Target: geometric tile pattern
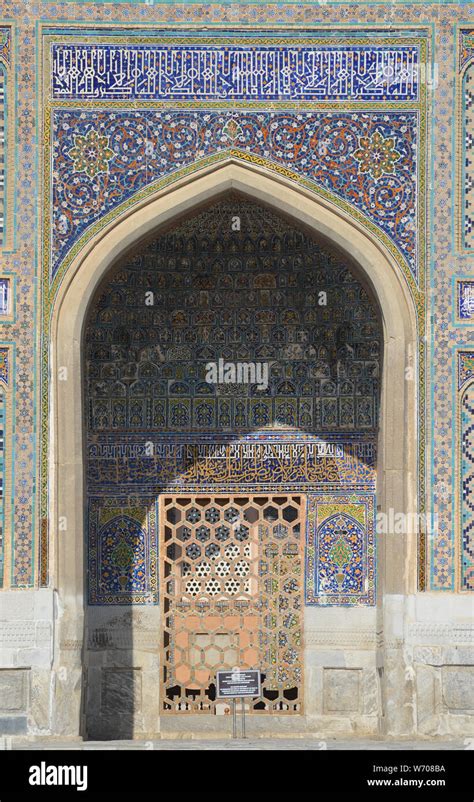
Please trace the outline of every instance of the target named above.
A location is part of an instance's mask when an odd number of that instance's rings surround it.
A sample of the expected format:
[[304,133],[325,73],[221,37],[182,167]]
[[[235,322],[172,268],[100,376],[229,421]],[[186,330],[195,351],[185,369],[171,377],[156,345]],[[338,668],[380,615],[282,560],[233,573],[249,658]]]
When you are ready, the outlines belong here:
[[56,109],[52,121],[54,173],[57,177],[54,183],[52,201],[52,277],[71,246],[91,224],[147,186],[194,163],[233,149],[246,157],[263,158],[302,177],[309,177],[316,185],[356,207],[390,238],[405,259],[415,279],[418,275],[416,222],[418,189],[415,159],[418,147],[418,111],[363,112],[241,111],[185,110],[102,109]]
[[9,66],[11,62],[11,48],[12,44],[11,35],[11,31],[10,27],[0,27],[0,59],[5,65]]
[[5,166],[6,158],[5,135],[5,121],[6,117],[5,100],[5,94],[6,90],[5,83],[5,75],[0,61],[0,246],[4,240],[5,220]]
[[[454,44],[458,55],[455,74],[446,66],[440,69],[437,97],[443,94],[443,99],[432,115],[437,145],[432,156],[433,169],[439,171],[434,194],[433,219],[440,223],[436,228],[430,287],[433,320],[430,361],[432,366],[431,399],[433,413],[431,443],[431,505],[438,518],[437,530],[430,538],[428,555],[430,567],[429,586],[433,591],[456,591],[461,540],[461,523],[456,516],[461,493],[459,473],[453,467],[453,451],[459,461],[461,453],[459,420],[460,402],[459,394],[446,393],[446,387],[454,385],[458,388],[466,381],[474,364],[471,355],[458,352],[457,358],[453,358],[453,349],[465,348],[469,337],[469,330],[456,329],[460,321],[459,293],[456,300],[456,314],[452,316],[452,310],[446,300],[450,293],[450,285],[456,276],[471,278],[470,261],[461,253],[465,247],[465,227],[466,211],[465,160],[472,162],[472,146],[467,141],[463,71],[474,56],[474,31],[458,29],[457,43],[445,41],[440,27],[437,32],[437,45],[444,49],[443,59],[447,60]],[[452,5],[449,10],[459,21],[465,19],[465,5]],[[454,249],[452,239],[452,220],[458,216],[458,248]],[[452,182],[451,167],[454,160],[459,166],[456,184]],[[456,82],[458,89],[457,97],[453,96],[452,87]],[[453,445],[453,431],[458,439]],[[448,23],[445,15],[441,26]],[[456,100],[459,116],[455,111]]]
[[462,533],[461,556],[461,590],[467,590],[474,591],[474,381],[465,390],[461,399],[461,519]]
[[326,494],[314,495],[308,496],[306,566],[306,605],[374,605],[376,600],[375,519],[375,494]]
[[157,568],[157,525],[155,500],[142,498],[134,504],[129,498],[116,498],[91,497],[89,501],[88,582],[88,600],[90,605],[105,604],[156,604],[158,599]]
[[163,712],[224,713],[229,704],[215,697],[215,670],[239,666],[244,669],[260,669],[262,676],[262,695],[248,701],[252,713],[302,713],[303,579],[304,509],[301,496],[287,495],[250,496],[245,498],[232,496],[181,496],[162,496],[160,548],[163,570],[161,579],[164,631],[162,678]]
[[464,214],[464,233],[463,247],[467,249],[474,249],[474,63],[467,68],[464,78],[463,84],[464,90],[463,94],[464,108],[463,124],[464,140],[464,163],[463,167],[464,177],[464,198],[463,202]]
[[457,388],[461,389],[471,377],[474,377],[474,350],[468,350],[464,351],[459,351],[457,355]]
[[0,381],[7,385],[9,384],[10,360],[10,354],[8,348],[0,348]]
[[10,63],[11,37],[11,29],[6,27],[0,29],[0,247],[4,241],[5,225],[5,191],[6,177],[5,173],[6,163],[6,155],[5,126],[6,120],[7,68]]

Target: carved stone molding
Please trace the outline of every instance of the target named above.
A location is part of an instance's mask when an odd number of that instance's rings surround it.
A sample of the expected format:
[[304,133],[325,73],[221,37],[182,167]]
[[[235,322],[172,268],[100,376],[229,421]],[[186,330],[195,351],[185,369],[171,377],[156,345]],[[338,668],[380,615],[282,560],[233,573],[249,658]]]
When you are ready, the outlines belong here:
[[474,627],[468,625],[464,626],[453,626],[449,624],[418,622],[410,625],[408,628],[408,641],[414,643],[440,643],[450,645],[457,643],[474,643]]
[[335,646],[340,648],[363,649],[375,649],[377,645],[377,634],[373,631],[368,630],[355,632],[352,630],[307,630],[305,634],[305,643],[307,647],[320,647]]

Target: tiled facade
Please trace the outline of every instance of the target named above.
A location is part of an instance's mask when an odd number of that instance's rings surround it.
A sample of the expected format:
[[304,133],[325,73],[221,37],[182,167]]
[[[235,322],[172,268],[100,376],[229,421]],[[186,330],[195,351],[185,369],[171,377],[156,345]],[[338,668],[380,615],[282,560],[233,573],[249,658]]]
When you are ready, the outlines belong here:
[[0,27],[0,243],[4,243],[5,219],[5,189],[6,167],[6,143],[5,139],[6,131],[7,107],[7,90],[6,83],[8,72],[10,66],[11,32],[9,28],[5,27]]
[[461,183],[462,211],[461,226],[462,230],[461,239],[461,247],[469,251],[474,250],[474,160],[473,156],[474,144],[473,130],[474,122],[474,67],[473,63],[474,51],[474,32],[470,29],[462,29],[460,35],[459,51],[460,55],[460,68],[462,80],[462,85],[460,101],[461,111],[461,132],[462,140],[461,145],[462,179]]
[[[425,279],[426,240],[422,230],[426,212],[425,182],[427,93],[420,65],[427,59],[427,36],[395,36],[365,44],[367,33],[354,40],[342,36],[264,37],[240,36],[216,31],[216,41],[223,42],[220,52],[188,32],[179,43],[168,44],[168,31],[138,40],[102,37],[99,48],[76,34],[44,37],[45,85],[51,87],[45,110],[46,164],[53,158],[48,196],[52,214],[45,217],[44,246],[44,332],[48,332],[51,302],[75,252],[95,230],[140,198],[206,165],[232,157],[277,171],[348,210],[386,244],[405,276],[416,305],[420,330],[424,327],[425,307],[421,290]],[[114,428],[116,420],[130,431],[151,427],[181,431],[260,428],[272,425],[300,426],[310,430],[354,427],[361,430],[376,426],[375,403],[355,388],[356,398],[331,398],[330,381],[304,391],[291,381],[293,365],[272,388],[273,399],[190,399],[186,379],[192,367],[182,366],[181,388],[177,382],[168,400],[154,383],[150,414],[144,397],[105,399],[103,381],[89,412],[93,428]],[[214,227],[211,214],[195,227],[176,231],[175,241],[161,246],[175,251],[199,230]],[[225,331],[218,350],[211,348],[201,356],[184,344],[175,350],[189,351],[189,360],[236,356],[236,346],[225,349]],[[273,337],[294,341],[288,309]],[[425,400],[424,355],[420,348],[420,410]],[[252,238],[251,213],[236,207],[247,231],[246,241]],[[177,308],[183,320],[154,321],[154,325],[191,325],[191,318]],[[47,582],[45,531],[40,546],[43,583]],[[420,443],[420,493],[424,487],[424,433]],[[250,360],[264,354],[265,346],[256,342],[247,355]],[[219,247],[238,256],[239,243],[225,243],[225,235]],[[44,336],[43,383],[46,379],[48,337]],[[275,222],[261,219],[260,227],[274,231]],[[47,430],[48,408],[43,405],[43,433]],[[262,275],[250,289],[263,289]],[[265,256],[254,235],[253,249]],[[43,510],[46,516],[47,491],[45,478]],[[195,252],[207,251],[198,238]],[[43,458],[43,477],[47,471],[47,457]],[[263,110],[270,100],[274,111]],[[303,111],[316,105],[320,112]],[[272,239],[269,254],[278,247]],[[366,344],[367,356],[376,354]],[[242,294],[243,309],[249,303]],[[156,294],[164,288],[152,286]]]
[[473,487],[473,440],[474,412],[473,399],[474,377],[474,349],[472,350],[462,350],[457,353],[458,367],[458,420],[457,424],[458,474],[458,500],[460,512],[458,523],[458,533],[462,540],[460,555],[460,576],[461,590],[474,590],[473,571],[474,565],[473,546],[474,512]]
[[462,553],[461,576],[462,589],[473,590],[474,558],[473,533],[474,529],[474,500],[473,496],[474,472],[473,436],[474,428],[473,415],[474,417],[473,383],[471,383],[463,394],[461,402],[461,439],[462,456],[461,469],[462,485],[461,489],[462,507],[461,525],[462,529]]
[[[61,525],[51,517],[51,356],[55,304],[77,258],[97,235],[156,194],[230,160],[284,180],[346,214],[389,254],[415,312],[418,341],[414,361],[418,425],[416,493],[420,512],[437,517],[435,532],[421,531],[418,542],[418,596],[464,596],[472,591],[472,461],[474,318],[474,174],[473,133],[474,29],[472,4],[431,2],[266,4],[106,2],[44,2],[35,11],[29,3],[4,1],[0,23],[0,290],[10,290],[9,306],[0,308],[0,379],[3,440],[0,453],[3,587],[18,592],[54,586],[54,543]],[[281,377],[282,388],[265,400],[248,397],[239,406],[183,388],[178,376],[154,377],[149,409],[126,383],[125,400],[111,392],[105,402],[90,397],[88,466],[89,498],[89,602],[103,608],[135,604],[149,608],[159,604],[159,511],[156,497],[172,484],[155,477],[169,477],[169,460],[180,466],[186,493],[211,489],[205,460],[184,460],[182,446],[208,456],[212,429],[222,430],[216,440],[224,455],[230,453],[232,430],[246,430],[242,450],[255,448],[256,427],[275,420],[284,427],[303,425],[306,433],[279,433],[278,446],[292,445],[295,465],[280,460],[281,484],[250,476],[248,491],[307,493],[303,599],[308,614],[321,607],[369,608],[377,602],[374,518],[376,510],[375,460],[359,461],[357,485],[309,483],[298,474],[300,454],[317,446],[318,434],[353,458],[357,447],[350,433],[365,433],[364,449],[376,427],[376,394],[337,391],[316,410],[300,391],[305,377]],[[140,460],[152,429],[165,431],[150,462]],[[126,461],[114,455],[113,420],[118,421]],[[140,498],[116,488],[118,476],[140,487]],[[239,476],[233,473],[219,487],[239,493]],[[276,471],[276,462],[262,460],[260,476]],[[174,392],[162,392],[161,379],[175,380]],[[334,462],[343,478],[347,464]]]
[[[341,198],[341,202],[362,213],[364,222],[373,220],[373,231],[386,232],[387,245],[398,255],[401,266],[423,286],[425,242],[416,223],[424,219],[422,188],[426,180],[424,173],[425,156],[420,157],[417,172],[413,173],[415,148],[420,155],[426,145],[425,114],[413,110],[405,111],[406,104],[418,104],[427,87],[414,81],[409,68],[405,84],[395,82],[378,85],[376,91],[371,91],[372,79],[361,82],[354,99],[362,111],[344,115],[333,112],[326,120],[296,109],[279,123],[277,112],[270,116],[255,112],[246,118],[244,130],[235,113],[227,112],[204,122],[214,132],[213,137],[205,136],[196,153],[189,141],[187,148],[176,149],[176,143],[162,129],[163,113],[147,111],[146,116],[135,110],[131,114],[121,109],[92,111],[89,106],[79,114],[70,109],[72,83],[66,95],[58,78],[51,100],[54,106],[55,97],[65,97],[51,119],[53,152],[58,155],[52,199],[52,216],[47,212],[45,222],[51,219],[55,236],[49,245],[49,228],[45,232],[45,264],[52,246],[52,270],[56,270],[60,260],[71,251],[72,239],[105,215],[109,220],[111,210],[167,173],[163,155],[179,170],[199,158],[214,157],[236,150],[245,159],[270,158],[270,170],[279,158],[285,168],[307,181],[308,177],[326,191]],[[327,59],[328,43],[320,45],[322,51],[319,64],[330,70],[327,89],[317,87],[312,93],[328,108],[329,103],[338,104],[348,90],[337,83],[328,94],[337,64],[337,58]],[[80,164],[81,150],[95,129],[98,137],[97,146],[103,149],[103,163],[95,176],[88,176],[86,163]],[[183,110],[173,117],[168,109],[164,120],[167,132],[185,124],[199,141],[199,112]],[[34,562],[27,568],[27,539],[19,537],[15,584],[28,584],[33,580]],[[137,135],[134,155],[128,147],[119,158],[120,142],[131,124],[151,131],[150,140]],[[411,44],[405,39],[400,46],[400,69],[407,71],[406,58],[426,60],[425,45]],[[277,103],[284,103],[292,90],[276,87]],[[356,40],[351,57],[360,59],[364,46]],[[384,105],[385,113],[376,110],[376,104],[385,94],[390,106]],[[386,165],[378,175],[371,166],[371,159]],[[46,147],[49,140],[48,102],[45,107]],[[166,22],[172,8],[167,6],[159,9]],[[126,160],[133,157],[133,183],[127,180],[131,167]],[[47,348],[48,319],[44,319],[44,347]],[[45,307],[44,316],[48,317],[47,287],[42,297]],[[54,66],[59,75],[63,67],[55,54]],[[41,515],[46,516],[47,496],[43,496]],[[272,146],[270,140],[277,128],[278,146]],[[304,94],[297,97],[298,105],[308,103]],[[343,159],[344,171],[337,170],[337,159]],[[75,183],[69,187],[68,171],[72,171]],[[48,49],[45,45],[45,66],[49,70]],[[300,133],[293,147],[294,125]],[[318,140],[320,126],[324,130],[323,144]],[[18,519],[26,524],[27,519],[23,511]],[[288,6],[282,13],[297,13]],[[88,17],[93,9],[80,9]],[[106,143],[114,137],[114,150]],[[270,142],[265,151],[259,142]],[[149,13],[149,9],[141,8],[140,15]],[[380,153],[385,153],[385,162],[380,162]],[[117,102],[123,107],[126,103],[123,99]],[[81,184],[86,194],[77,190]],[[176,8],[179,17],[184,12]],[[81,202],[75,207],[75,197]],[[42,415],[48,416],[43,406]],[[392,109],[398,104],[400,111]],[[378,47],[383,52],[383,42]]]

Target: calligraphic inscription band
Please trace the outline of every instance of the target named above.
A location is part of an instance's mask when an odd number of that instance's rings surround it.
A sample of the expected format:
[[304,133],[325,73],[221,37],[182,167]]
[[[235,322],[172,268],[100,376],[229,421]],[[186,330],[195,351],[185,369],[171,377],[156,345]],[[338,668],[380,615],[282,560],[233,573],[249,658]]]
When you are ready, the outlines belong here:
[[375,46],[332,47],[272,46],[209,46],[78,44],[52,44],[52,95],[54,99],[108,99],[177,100],[194,99],[217,100],[223,99],[268,100],[290,99],[305,100],[403,100],[414,101],[418,100],[418,46],[379,47]]

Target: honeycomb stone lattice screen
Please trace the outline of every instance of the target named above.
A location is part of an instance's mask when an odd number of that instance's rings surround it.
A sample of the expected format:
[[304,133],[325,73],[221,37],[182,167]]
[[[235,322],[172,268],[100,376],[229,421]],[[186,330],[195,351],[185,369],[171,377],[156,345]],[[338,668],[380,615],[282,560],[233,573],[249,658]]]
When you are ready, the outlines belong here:
[[229,701],[216,699],[216,671],[235,667],[261,669],[262,696],[248,701],[251,711],[282,714],[302,712],[303,700],[302,654],[303,628],[303,577],[304,503],[301,495],[259,495],[239,496],[223,495],[163,496],[161,513],[162,595],[164,629],[162,698],[164,711],[170,713],[184,712],[226,714],[229,710]]

